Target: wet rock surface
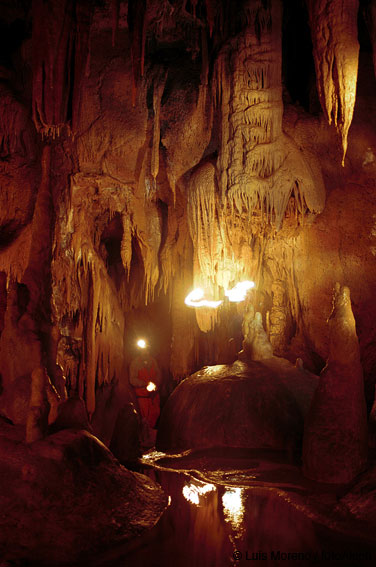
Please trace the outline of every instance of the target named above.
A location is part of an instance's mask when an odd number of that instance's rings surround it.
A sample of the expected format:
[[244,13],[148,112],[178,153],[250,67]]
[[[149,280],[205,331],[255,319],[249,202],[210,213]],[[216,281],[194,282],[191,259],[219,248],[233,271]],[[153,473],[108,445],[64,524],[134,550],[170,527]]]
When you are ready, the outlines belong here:
[[220,567],[236,564],[242,565],[249,561],[262,561],[263,565],[308,566],[322,564],[326,566],[366,567],[372,564],[376,557],[374,531],[368,525],[368,531],[349,510],[340,510],[338,504],[349,492],[350,488],[315,483],[303,477],[299,461],[289,463],[282,451],[247,449],[216,448],[178,453],[165,453],[151,451],[142,457],[145,473],[156,479],[170,496],[171,504],[155,527],[131,545],[119,546],[98,557],[92,567],[108,565],[115,567],[131,564],[136,566],[176,564],[182,567],[214,565]]
[[163,450],[182,450],[218,446],[279,449],[292,450],[299,447],[303,432],[303,422],[318,381],[316,376],[303,369],[297,368],[286,360],[273,357],[267,360],[246,362],[237,361],[231,365],[221,365],[206,367],[185,380],[178,386],[170,397],[161,414],[157,439],[157,448]]
[[123,542],[143,533],[157,522],[167,503],[167,497],[156,483],[141,474],[131,472],[121,466],[104,445],[88,432],[80,430],[64,430],[28,446],[23,441],[24,429],[0,421],[0,477],[1,481],[0,502],[0,557],[7,561],[25,564],[51,565],[86,564],[88,558],[116,543]]
[[176,454],[152,451],[144,455],[142,461],[145,466],[152,466],[155,470],[177,472],[193,476],[201,483],[212,483],[217,486],[238,487],[266,492],[270,491],[278,495],[314,521],[327,528],[335,530],[339,534],[347,534],[348,538],[358,538],[366,544],[376,545],[376,517],[375,513],[376,507],[376,452],[371,458],[369,470],[358,477],[354,484],[333,485],[329,483],[317,483],[303,476],[299,457],[287,460],[284,451],[235,448],[214,448],[188,451]]

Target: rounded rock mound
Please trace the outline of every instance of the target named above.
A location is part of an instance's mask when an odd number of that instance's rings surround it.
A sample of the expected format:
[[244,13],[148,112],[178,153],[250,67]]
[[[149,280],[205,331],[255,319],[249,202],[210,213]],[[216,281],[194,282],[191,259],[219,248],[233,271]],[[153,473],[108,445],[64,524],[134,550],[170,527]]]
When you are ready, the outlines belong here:
[[318,377],[282,358],[273,357],[260,361],[242,362],[238,360],[231,365],[220,365],[205,367],[184,380],[174,391],[168,400],[161,414],[157,438],[157,449],[165,451],[177,451],[213,447],[267,448],[281,450],[293,450],[300,447],[303,435],[304,419],[307,412],[318,381]]

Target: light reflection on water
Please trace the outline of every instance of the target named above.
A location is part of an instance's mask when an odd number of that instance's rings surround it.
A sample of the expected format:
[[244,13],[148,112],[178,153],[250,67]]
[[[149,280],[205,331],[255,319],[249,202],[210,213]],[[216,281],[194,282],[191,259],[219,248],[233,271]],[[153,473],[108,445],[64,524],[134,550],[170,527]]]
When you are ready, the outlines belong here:
[[244,489],[237,487],[227,487],[222,497],[223,512],[224,518],[231,526],[234,532],[239,536],[244,533],[244,527],[243,523],[245,510],[243,501],[244,497]]
[[200,496],[204,495],[217,489],[213,484],[200,484],[192,482],[184,486],[182,490],[183,495],[186,500],[196,505],[200,505]]
[[[149,532],[132,543],[132,549],[114,552],[109,562],[97,562],[96,566],[127,567],[158,567],[171,564],[180,567],[225,567],[250,565],[250,561],[262,559],[263,566],[284,567],[310,567],[310,561],[279,561],[272,557],[272,553],[284,553],[311,552],[327,549],[328,543],[320,539],[311,520],[274,491],[263,489],[253,489],[210,484],[201,481],[189,475],[170,471],[154,470],[150,472],[170,496],[170,505],[156,526]],[[242,560],[237,560],[233,553],[242,552]],[[333,551],[339,551],[338,542],[334,546],[328,547]],[[332,561],[325,561],[324,567],[332,567]],[[348,563],[342,563],[340,567],[348,566]],[[339,567],[338,561],[334,566]]]

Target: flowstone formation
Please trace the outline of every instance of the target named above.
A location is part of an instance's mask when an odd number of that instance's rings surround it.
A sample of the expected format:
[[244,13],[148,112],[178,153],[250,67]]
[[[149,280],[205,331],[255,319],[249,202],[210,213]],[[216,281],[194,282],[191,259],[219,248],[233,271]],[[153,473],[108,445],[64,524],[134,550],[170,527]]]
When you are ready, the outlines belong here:
[[[204,162],[191,176],[188,195],[188,214],[190,233],[194,247],[194,285],[209,289],[215,297],[220,287],[226,288],[240,279],[254,279],[256,275],[255,236],[270,226],[280,229],[289,201],[296,216],[303,222],[305,216],[322,211],[325,200],[325,190],[321,177],[312,173],[310,160],[282,130],[281,25],[281,2],[266,3],[255,0],[244,2],[240,10],[241,31],[222,46],[214,66],[214,86],[220,132],[217,164]],[[215,325],[216,314],[203,310],[195,314],[201,330],[206,331]]]
[[365,468],[367,460],[367,417],[364,393],[363,373],[359,353],[359,345],[355,327],[355,320],[351,309],[350,290],[345,286],[341,287],[337,282],[333,302],[333,310],[328,322],[330,336],[329,355],[326,366],[321,373],[320,378],[305,425],[303,452],[303,471],[306,476],[319,482],[336,483],[349,483]]

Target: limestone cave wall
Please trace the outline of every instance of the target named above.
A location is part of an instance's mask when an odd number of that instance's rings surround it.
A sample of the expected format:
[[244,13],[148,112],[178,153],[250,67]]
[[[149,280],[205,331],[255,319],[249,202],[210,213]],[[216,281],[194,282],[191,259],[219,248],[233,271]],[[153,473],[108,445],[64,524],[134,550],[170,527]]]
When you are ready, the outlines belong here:
[[202,285],[215,300],[240,279],[251,279],[257,283],[251,300],[261,314],[275,352],[294,361],[299,356],[311,371],[320,372],[328,353],[327,323],[335,281],[350,287],[369,404],[373,403],[376,357],[375,305],[376,255],[376,105],[373,63],[374,2],[341,0],[299,1],[259,0],[223,1],[199,0],[60,1],[0,2],[0,21],[4,34],[0,73],[0,412],[14,422],[25,423],[33,369],[44,366],[57,391],[84,398],[89,416],[100,424],[107,407],[133,398],[128,385],[128,367],[138,335],[148,337],[165,376],[165,396],[175,382],[205,364],[228,362],[240,346],[242,306],[226,305],[217,310],[188,308],[183,299],[193,286]]

